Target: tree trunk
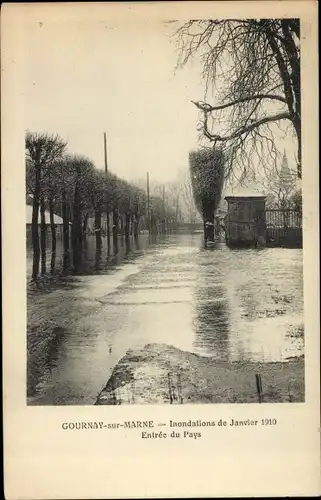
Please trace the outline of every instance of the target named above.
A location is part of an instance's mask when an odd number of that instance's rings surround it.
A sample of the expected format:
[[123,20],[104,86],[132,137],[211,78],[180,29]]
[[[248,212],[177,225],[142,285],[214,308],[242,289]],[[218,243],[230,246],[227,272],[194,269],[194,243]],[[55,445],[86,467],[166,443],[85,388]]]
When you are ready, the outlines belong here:
[[81,249],[82,241],[82,231],[81,214],[79,194],[79,187],[78,185],[79,173],[77,170],[77,179],[75,187],[73,205],[73,213],[72,236],[73,258],[74,267],[77,272],[79,266]]
[[166,233],[166,219],[164,219],[166,218],[162,219],[161,224],[161,231],[164,236]]
[[204,228],[204,237],[205,245],[207,241],[214,241],[215,236],[214,231],[214,217],[213,208],[211,203],[203,202],[202,205],[203,220]]
[[95,211],[95,225],[96,245],[96,249],[100,249],[102,245],[101,232],[101,212],[100,208],[96,208]]
[[121,213],[120,218],[120,232],[122,238],[124,234],[124,223],[123,216]]
[[138,236],[139,221],[139,217],[138,216],[134,216],[133,223],[133,234],[136,239]]
[[128,240],[130,235],[130,214],[125,213],[125,239]]
[[[294,99],[294,108],[295,112],[294,119],[294,125],[298,136],[299,146],[299,151],[300,149],[301,135],[301,83],[300,58],[298,50],[293,39],[293,37],[290,31],[291,23],[290,19],[283,19],[281,23],[284,36],[287,53],[291,67],[291,75],[290,75],[293,87]],[[301,151],[299,152],[299,157],[301,156]],[[298,161],[301,162],[301,157]]]
[[206,220],[205,222],[204,220],[204,237],[205,243],[206,245],[207,241],[211,241],[213,242],[215,237],[214,230],[214,221],[210,220]]
[[131,237],[133,235],[134,219],[134,215],[131,215],[130,220],[130,233]]
[[68,208],[66,198],[66,194],[64,190],[62,192],[62,208],[63,228],[63,247],[64,253],[66,256],[69,252],[69,227]]
[[56,249],[56,229],[54,221],[54,214],[53,201],[51,197],[49,200],[49,207],[50,225],[51,231],[52,247],[51,260],[50,271],[52,275],[55,273],[55,269]]
[[[267,26],[264,20],[261,21],[265,27],[268,38],[268,41],[276,60],[282,81],[285,96],[290,116],[297,135],[298,143],[298,167],[297,172],[300,179],[302,175],[301,156],[301,102],[300,79],[300,61],[298,56],[298,52],[292,37],[289,31],[289,26],[290,20],[282,20],[282,28],[285,41],[287,60],[282,53],[280,48],[274,36],[273,30]],[[290,69],[288,66],[288,61],[290,64]]]
[[124,221],[123,214],[121,214],[120,217],[120,242],[122,248],[124,245]]
[[155,220],[153,212],[151,212],[150,215],[150,231],[151,235],[155,234]]
[[118,251],[118,221],[119,223],[118,213],[117,209],[114,209],[113,212],[113,226],[112,230],[113,236],[113,243],[114,253],[117,253]]
[[107,211],[106,216],[106,220],[107,238],[107,250],[109,254],[110,252],[110,213],[111,212]]
[[39,165],[35,170],[35,184],[33,201],[32,224],[32,234],[33,256],[33,262],[32,279],[37,280],[39,272],[40,254],[39,236],[38,225],[39,210],[40,200],[40,187],[41,171]]
[[49,200],[49,206],[50,226],[51,230],[52,248],[52,253],[53,255],[56,251],[56,229],[54,221],[54,212],[53,201],[51,197]]
[[56,252],[55,252],[51,254],[51,258],[50,271],[51,275],[54,275],[55,271]]
[[127,256],[130,252],[131,249],[130,238],[125,238],[125,255]]
[[101,246],[99,249],[97,246],[95,253],[95,270],[98,271],[100,270],[101,256]]
[[46,272],[46,230],[45,209],[45,205],[44,198],[45,197],[41,196],[40,201],[40,215],[41,219],[40,230],[41,231],[40,236],[41,258],[41,273],[43,276]]
[[85,213],[84,216],[82,229],[82,233],[85,238],[86,236],[86,234],[88,225],[89,213]]
[[297,174],[299,179],[302,179],[302,164],[301,153],[302,149],[301,138],[301,119],[297,116],[294,120],[294,129],[295,127],[298,143],[298,158],[297,162],[298,162],[297,170]]

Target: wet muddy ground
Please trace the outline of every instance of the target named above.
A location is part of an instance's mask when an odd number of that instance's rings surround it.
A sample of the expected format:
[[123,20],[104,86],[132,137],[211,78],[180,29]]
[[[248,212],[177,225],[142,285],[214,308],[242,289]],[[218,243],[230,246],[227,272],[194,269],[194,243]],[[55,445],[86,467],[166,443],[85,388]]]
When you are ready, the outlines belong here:
[[[83,260],[83,266],[79,273],[53,286],[36,290],[29,287],[28,296],[28,404],[44,405],[93,404],[117,363],[129,349],[140,349],[150,343],[170,345],[185,351],[226,363],[240,362],[285,363],[291,358],[302,355],[304,351],[303,320],[303,273],[302,250],[281,248],[238,250],[229,250],[222,241],[213,249],[205,250],[202,246],[202,234],[196,233],[188,235],[173,235],[151,243],[145,234],[129,247],[123,244],[117,256],[107,255],[105,248],[97,256],[93,238],[89,238]],[[27,255],[27,271],[31,270],[31,251]],[[57,255],[56,271],[61,265],[61,258]]]
[[[123,358],[116,365],[106,385],[97,398],[96,405],[151,404],[180,404],[261,403],[304,402],[304,359],[300,357],[291,358],[286,362],[228,361],[222,361],[212,357],[196,355],[164,344],[148,344],[141,349],[129,350]],[[258,394],[256,376],[260,376],[261,389]]]

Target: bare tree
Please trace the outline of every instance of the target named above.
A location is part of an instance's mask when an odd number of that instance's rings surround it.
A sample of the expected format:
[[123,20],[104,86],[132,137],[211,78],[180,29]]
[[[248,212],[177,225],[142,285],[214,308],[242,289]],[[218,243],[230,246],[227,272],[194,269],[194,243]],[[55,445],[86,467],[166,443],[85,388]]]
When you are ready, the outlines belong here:
[[198,101],[193,103],[202,113],[201,129],[204,137],[215,144],[222,143],[228,160],[228,174],[235,173],[237,165],[242,171],[241,180],[251,173],[251,166],[261,164],[265,168],[275,163],[278,156],[278,151],[275,140],[276,133],[282,122],[289,124],[297,141],[297,175],[301,179],[301,106],[300,83],[300,19],[230,19],[226,20],[190,20],[176,30],[175,34],[179,50],[178,67],[182,67],[196,54],[200,54],[206,87],[206,96],[212,89],[215,98],[213,103]]
[[302,192],[301,188],[299,188],[295,190],[295,191],[291,196],[291,202],[295,211],[302,216]]
[[181,171],[179,175],[179,181],[181,186],[182,212],[187,215],[188,222],[193,224],[200,220],[198,211],[195,204],[193,189],[189,170],[186,169],[185,171]]
[[171,214],[171,217],[174,223],[174,227],[177,228],[180,222],[182,222],[182,184],[178,181],[166,182],[166,193],[164,202],[164,206],[167,214]]
[[27,174],[27,190],[31,180],[33,177],[33,186],[31,190],[33,197],[32,226],[33,262],[32,280],[37,280],[39,272],[40,252],[38,226],[39,208],[41,208],[41,243],[42,265],[42,272],[45,271],[46,243],[46,229],[44,199],[43,194],[41,191],[41,181],[44,170],[47,167],[60,157],[62,156],[66,148],[67,143],[57,135],[49,135],[45,133],[40,134],[36,133],[27,132],[25,139]]
[[155,224],[156,222],[162,226],[162,231],[165,232],[165,226],[168,225],[169,218],[173,227],[176,228],[181,221],[182,209],[182,186],[179,180],[172,181],[164,183],[164,184],[154,180],[151,184],[151,192],[153,200],[152,217]]

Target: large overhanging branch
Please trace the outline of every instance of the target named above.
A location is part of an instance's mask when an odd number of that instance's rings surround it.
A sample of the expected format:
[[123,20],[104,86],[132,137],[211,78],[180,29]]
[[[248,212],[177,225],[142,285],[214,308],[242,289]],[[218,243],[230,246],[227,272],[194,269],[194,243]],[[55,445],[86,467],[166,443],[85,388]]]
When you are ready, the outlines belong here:
[[205,112],[210,112],[222,110],[246,102],[259,99],[259,100],[264,99],[278,100],[286,104],[287,102],[285,98],[281,96],[273,94],[257,94],[253,96],[249,96],[232,101],[222,105],[214,106],[204,102],[198,101],[199,102],[192,101],[193,104],[201,110]]
[[203,110],[204,112],[204,121],[203,128],[204,134],[210,141],[219,142],[224,142],[240,137],[245,134],[250,132],[255,129],[265,124],[282,120],[286,119],[291,120],[291,115],[287,112],[283,112],[278,114],[267,116],[253,122],[252,122],[245,126],[241,127],[234,132],[228,136],[222,136],[210,133],[207,126],[208,118],[208,111]]

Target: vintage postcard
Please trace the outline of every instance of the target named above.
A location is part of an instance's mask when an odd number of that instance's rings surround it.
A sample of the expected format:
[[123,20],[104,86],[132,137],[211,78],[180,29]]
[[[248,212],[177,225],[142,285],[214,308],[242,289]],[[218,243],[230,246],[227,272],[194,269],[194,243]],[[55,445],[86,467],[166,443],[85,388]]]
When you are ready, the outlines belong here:
[[2,253],[3,257],[5,489],[8,500],[29,499],[235,497],[320,495],[319,404],[318,166],[317,5],[315,1],[212,2],[3,4],[1,13],[2,123]]

